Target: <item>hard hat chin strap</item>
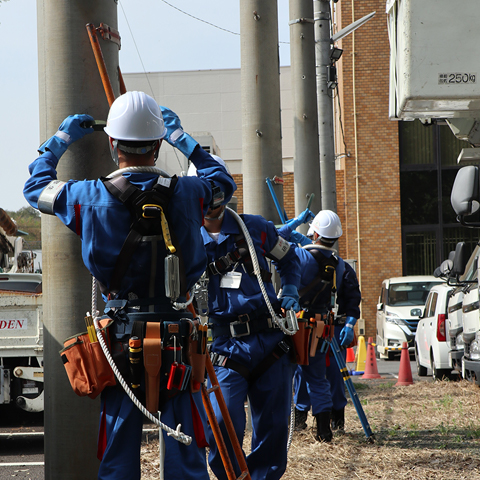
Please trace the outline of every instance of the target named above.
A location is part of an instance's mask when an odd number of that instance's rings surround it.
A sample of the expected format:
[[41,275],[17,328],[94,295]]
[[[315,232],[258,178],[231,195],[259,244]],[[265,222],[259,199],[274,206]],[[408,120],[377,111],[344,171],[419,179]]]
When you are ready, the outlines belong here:
[[112,139],[112,142],[109,142],[109,145],[112,158],[114,162],[117,166],[119,165],[118,150],[118,141]]
[[223,206],[223,208],[221,212],[218,216],[214,217],[209,217],[205,216],[204,218],[208,220],[221,220],[223,218],[225,211],[225,206]]

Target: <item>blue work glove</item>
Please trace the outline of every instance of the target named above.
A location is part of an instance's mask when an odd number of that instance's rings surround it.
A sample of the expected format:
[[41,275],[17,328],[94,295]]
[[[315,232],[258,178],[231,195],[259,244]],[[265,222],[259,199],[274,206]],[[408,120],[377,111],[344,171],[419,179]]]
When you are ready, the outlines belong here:
[[292,230],[290,237],[290,241],[293,243],[300,244],[301,246],[310,245],[312,242],[309,238],[300,233],[295,230]]
[[300,310],[299,300],[299,296],[297,288],[294,285],[288,284],[283,286],[282,287],[282,293],[280,298],[281,302],[281,307],[285,309],[285,310],[292,309],[296,312]]
[[354,337],[354,327],[356,323],[357,319],[353,317],[348,317],[347,316],[345,325],[341,331],[339,336],[340,344],[341,346],[346,347],[351,343]]
[[195,139],[192,138],[189,134],[185,133],[181,125],[179,117],[172,111],[166,107],[162,106],[159,106],[161,110],[167,132],[165,139],[168,143],[178,149],[189,159],[198,143]]
[[65,119],[59,127],[56,133],[39,147],[38,151],[42,154],[46,151],[51,151],[59,160],[71,144],[86,135],[94,132],[93,127],[84,127],[80,126],[85,122],[92,122],[95,120],[90,115],[82,114],[77,114],[75,115],[71,115]]
[[293,230],[294,230],[299,226],[315,218],[315,215],[307,208],[297,217],[293,219],[286,222],[286,226],[287,225]]

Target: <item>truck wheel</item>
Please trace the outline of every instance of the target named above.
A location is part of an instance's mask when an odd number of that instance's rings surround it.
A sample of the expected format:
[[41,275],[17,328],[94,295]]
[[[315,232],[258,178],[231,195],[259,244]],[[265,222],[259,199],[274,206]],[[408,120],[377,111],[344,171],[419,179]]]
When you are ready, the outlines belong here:
[[417,374],[421,377],[427,376],[427,368],[421,365],[419,361],[418,350],[417,352],[417,347],[415,347],[415,357],[417,372]]

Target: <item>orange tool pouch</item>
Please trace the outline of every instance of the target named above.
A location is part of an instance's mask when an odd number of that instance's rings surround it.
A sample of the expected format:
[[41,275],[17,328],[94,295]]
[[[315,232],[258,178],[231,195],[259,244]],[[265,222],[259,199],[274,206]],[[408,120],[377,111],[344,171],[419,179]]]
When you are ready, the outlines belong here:
[[145,374],[145,385],[146,407],[148,411],[155,414],[158,412],[160,389],[160,377],[162,348],[161,343],[161,322],[146,322],[145,337],[143,341],[143,350]]
[[205,379],[206,360],[207,348],[207,333],[208,327],[195,322],[198,334],[197,339],[190,342],[188,352],[188,360],[192,368],[192,372],[190,384],[190,389],[193,394],[199,391]]
[[309,341],[311,332],[311,328],[308,324],[308,320],[303,318],[304,312],[302,311],[297,314],[299,330],[292,336],[295,353],[296,361],[298,365],[309,365],[309,357],[308,353],[309,347]]
[[[64,348],[59,352],[61,357],[71,385],[75,393],[80,396],[88,396],[93,399],[97,397],[105,387],[112,386],[116,384],[115,376],[103,352],[99,342],[91,342],[88,333],[84,332],[73,336],[64,341]],[[107,329],[114,320],[107,318],[99,321],[103,337],[108,345],[109,341]]]
[[315,356],[318,346],[319,340],[323,337],[325,329],[325,323],[322,319],[322,316],[316,313],[314,318],[310,319],[311,324],[313,323],[312,333],[312,337],[310,345],[310,356],[313,357]]

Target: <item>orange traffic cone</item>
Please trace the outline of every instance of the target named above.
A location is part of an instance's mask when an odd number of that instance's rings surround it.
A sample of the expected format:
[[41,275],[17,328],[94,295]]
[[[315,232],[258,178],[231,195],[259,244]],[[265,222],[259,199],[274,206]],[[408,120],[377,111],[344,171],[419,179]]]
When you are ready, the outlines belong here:
[[355,354],[353,348],[347,348],[346,359],[346,363],[354,363],[355,361]]
[[410,362],[410,354],[409,354],[407,342],[403,342],[402,347],[399,372],[398,376],[398,380],[395,386],[406,386],[411,385],[414,383],[413,381]]
[[373,344],[373,338],[369,336],[368,340],[367,351],[367,356],[365,364],[365,374],[360,378],[370,379],[381,378],[378,372],[376,360],[375,351]]

